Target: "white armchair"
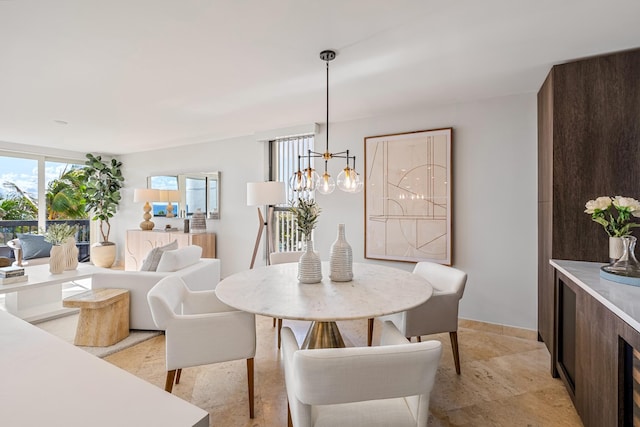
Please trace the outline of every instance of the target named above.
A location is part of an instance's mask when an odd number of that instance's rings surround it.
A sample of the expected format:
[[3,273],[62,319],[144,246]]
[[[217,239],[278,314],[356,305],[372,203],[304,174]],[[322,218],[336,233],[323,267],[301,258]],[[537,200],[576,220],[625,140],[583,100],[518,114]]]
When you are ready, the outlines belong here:
[[247,359],[247,370],[250,417],[254,418],[254,359],[256,348],[255,315],[235,310],[220,301],[213,291],[190,291],[180,277],[172,275],[159,281],[149,292],[147,297],[153,319],[159,329],[165,329],[166,349],[166,365],[167,373],[165,390],[171,393],[174,382],[178,385],[182,368],[241,359]]
[[[431,262],[418,262],[415,267],[413,273],[422,276],[430,282],[434,290],[432,297],[423,304],[407,311],[378,318],[382,321],[391,320],[406,338],[416,337],[420,342],[421,336],[445,332],[449,332],[452,348],[456,372],[460,375],[460,361],[457,336],[459,302],[463,296],[467,279],[467,274],[459,269]],[[371,340],[371,328],[368,340]]]
[[[270,254],[270,264],[274,265],[278,264],[298,262],[303,253],[302,251],[287,251],[285,252],[274,252]],[[281,347],[281,339],[282,319],[277,319],[277,346],[279,350]],[[276,320],[274,317],[274,327]]]
[[406,339],[390,321],[383,324],[381,346],[332,349],[299,350],[295,337],[290,328],[285,327],[282,331],[285,378],[289,407],[289,427],[326,427],[330,426],[357,427],[389,426],[400,427],[427,427],[430,393],[433,386],[442,349],[440,341],[428,341],[417,344],[408,343]]

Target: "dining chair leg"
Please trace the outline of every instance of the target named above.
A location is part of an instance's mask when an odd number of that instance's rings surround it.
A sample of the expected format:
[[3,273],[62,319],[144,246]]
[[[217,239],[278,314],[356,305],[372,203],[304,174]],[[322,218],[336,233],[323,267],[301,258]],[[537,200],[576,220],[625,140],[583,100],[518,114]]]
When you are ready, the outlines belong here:
[[374,319],[373,318],[369,318],[368,321],[368,335],[367,342],[368,346],[371,346],[372,344],[373,332],[374,323]]
[[276,325],[276,318],[273,318],[273,327],[277,326]]
[[165,385],[165,391],[170,392],[171,394],[176,374],[176,370],[169,370],[171,371],[167,371],[167,373]]
[[423,342],[421,340],[421,336],[417,336],[417,342]]
[[450,332],[450,337],[452,348],[455,366],[456,372],[459,376],[461,372],[460,367],[459,350],[457,336],[457,331],[453,331],[455,332]]
[[178,369],[177,370],[176,375],[175,384],[179,384],[181,376],[182,370],[182,368]]
[[254,358],[247,359],[247,370],[248,386],[249,402],[250,418],[253,419],[254,417]]
[[279,350],[281,347],[281,332],[283,320],[279,318],[277,320],[277,346]]
[[293,425],[291,415],[289,403],[289,401],[287,405],[288,419],[288,427],[293,427]]

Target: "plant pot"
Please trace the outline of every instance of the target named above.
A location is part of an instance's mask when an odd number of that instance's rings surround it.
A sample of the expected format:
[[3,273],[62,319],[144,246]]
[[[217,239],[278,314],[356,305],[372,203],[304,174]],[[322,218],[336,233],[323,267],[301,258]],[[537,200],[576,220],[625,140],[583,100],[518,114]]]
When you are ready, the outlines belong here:
[[110,268],[115,261],[116,255],[116,245],[111,242],[100,242],[92,245],[90,249],[90,255],[92,263],[96,266],[104,268]]
[[298,264],[298,278],[299,282],[309,284],[318,283],[322,281],[321,261],[318,255],[313,250],[313,240],[306,240],[306,250],[300,258]]
[[64,248],[60,245],[52,245],[50,252],[49,266],[49,270],[51,274],[60,274],[64,271],[65,267],[65,257]]

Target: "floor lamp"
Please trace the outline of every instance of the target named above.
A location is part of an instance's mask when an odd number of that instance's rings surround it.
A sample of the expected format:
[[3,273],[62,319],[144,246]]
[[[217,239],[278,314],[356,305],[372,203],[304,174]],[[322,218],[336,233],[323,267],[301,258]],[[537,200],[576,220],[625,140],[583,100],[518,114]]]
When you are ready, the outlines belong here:
[[[287,202],[285,182],[280,182],[271,181],[267,182],[253,182],[247,183],[247,206],[257,206],[259,222],[259,226],[250,266],[251,270],[253,268],[263,231],[266,225],[267,231],[267,243],[266,247],[267,257],[267,264],[269,264],[269,255],[271,252],[271,222],[274,208],[273,205]],[[266,221],[259,206],[267,206],[266,217]]]

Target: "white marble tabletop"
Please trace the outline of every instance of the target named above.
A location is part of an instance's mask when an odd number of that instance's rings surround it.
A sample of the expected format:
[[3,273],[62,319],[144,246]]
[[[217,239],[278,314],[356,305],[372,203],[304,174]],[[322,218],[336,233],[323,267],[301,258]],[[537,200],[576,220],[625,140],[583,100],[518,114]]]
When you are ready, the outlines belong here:
[[636,330],[640,333],[640,287],[623,284],[607,280],[600,277],[600,267],[607,264],[581,261],[551,260],[550,264],[571,279],[579,286]]
[[297,281],[297,263],[281,264],[244,271],[225,278],[216,286],[216,294],[224,303],[243,311],[279,318],[298,320],[335,321],[377,317],[406,310],[424,303],[432,295],[433,289],[426,279],[403,270],[372,264],[353,263],[354,280],[347,282],[332,282],[328,277],[330,264],[326,262],[322,264],[323,282],[316,284],[302,284]]

